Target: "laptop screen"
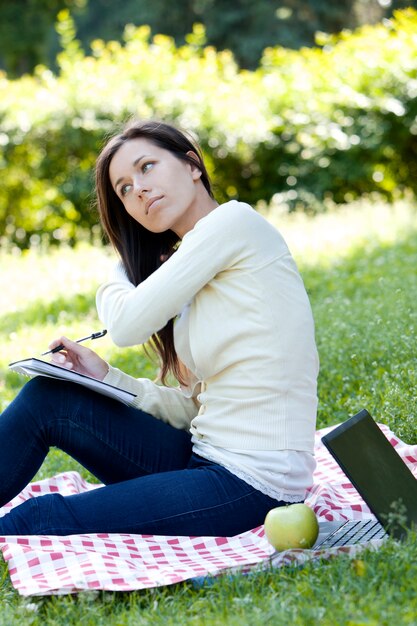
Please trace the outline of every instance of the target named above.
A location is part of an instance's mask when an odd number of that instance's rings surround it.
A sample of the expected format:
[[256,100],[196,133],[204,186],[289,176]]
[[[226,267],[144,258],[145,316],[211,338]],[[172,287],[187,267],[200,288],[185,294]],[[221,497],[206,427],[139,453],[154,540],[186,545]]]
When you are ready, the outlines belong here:
[[370,509],[384,527],[388,533],[398,538],[403,536],[407,528],[417,524],[417,481],[411,472],[367,411],[363,410],[333,430],[321,439],[350,480]]

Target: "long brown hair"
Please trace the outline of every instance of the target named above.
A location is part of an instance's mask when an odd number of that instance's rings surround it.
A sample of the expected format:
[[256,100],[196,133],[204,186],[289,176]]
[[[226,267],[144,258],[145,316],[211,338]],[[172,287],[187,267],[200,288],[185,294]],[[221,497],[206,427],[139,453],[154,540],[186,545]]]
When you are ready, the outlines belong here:
[[[170,256],[174,253],[180,239],[171,229],[160,233],[151,233],[129,215],[125,209],[122,202],[115,192],[110,182],[109,169],[112,159],[121,146],[132,139],[143,138],[170,152],[179,159],[197,165],[201,173],[201,180],[209,195],[213,197],[210,180],[198,145],[183,132],[168,124],[155,121],[131,121],[122,132],[116,135],[105,145],[96,162],[96,191],[98,208],[103,229],[109,240],[119,254],[128,278],[134,285],[138,285],[157,269]],[[170,319],[166,325],[152,336],[150,343],[161,359],[161,372],[160,377],[163,383],[169,372],[180,382],[185,382],[175,349],[173,331],[175,319]],[[188,154],[191,150],[195,154],[196,158]]]

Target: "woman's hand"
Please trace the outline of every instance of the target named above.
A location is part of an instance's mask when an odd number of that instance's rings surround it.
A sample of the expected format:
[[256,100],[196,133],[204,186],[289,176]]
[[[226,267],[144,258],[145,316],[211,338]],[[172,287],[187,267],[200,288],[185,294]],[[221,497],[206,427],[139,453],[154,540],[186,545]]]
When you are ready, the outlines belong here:
[[64,349],[52,355],[51,362],[61,367],[95,378],[102,381],[108,372],[109,368],[108,364],[96,353],[90,349],[80,345],[79,343],[73,342],[64,336],[54,340],[49,346],[49,350],[61,344],[64,346]]

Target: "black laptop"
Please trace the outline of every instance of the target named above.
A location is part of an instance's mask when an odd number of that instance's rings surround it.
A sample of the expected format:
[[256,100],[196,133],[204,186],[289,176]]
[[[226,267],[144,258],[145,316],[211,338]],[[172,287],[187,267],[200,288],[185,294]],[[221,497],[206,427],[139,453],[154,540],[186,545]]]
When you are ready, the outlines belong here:
[[417,523],[417,481],[411,472],[385,436],[369,413],[365,409],[361,411],[331,431],[321,439],[324,444],[352,483],[377,519],[341,522],[319,522],[320,531],[314,549],[327,547],[351,545],[390,535],[396,538],[402,538],[407,530]]

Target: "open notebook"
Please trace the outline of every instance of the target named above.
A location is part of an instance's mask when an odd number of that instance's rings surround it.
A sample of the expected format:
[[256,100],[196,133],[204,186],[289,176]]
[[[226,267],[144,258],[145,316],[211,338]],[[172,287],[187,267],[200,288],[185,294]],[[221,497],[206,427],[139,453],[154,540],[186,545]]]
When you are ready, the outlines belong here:
[[38,375],[68,381],[85,386],[101,394],[117,400],[129,405],[136,396],[132,393],[91,377],[69,370],[48,362],[35,358],[30,358],[18,361],[9,364],[10,369],[24,375],[32,377]]

